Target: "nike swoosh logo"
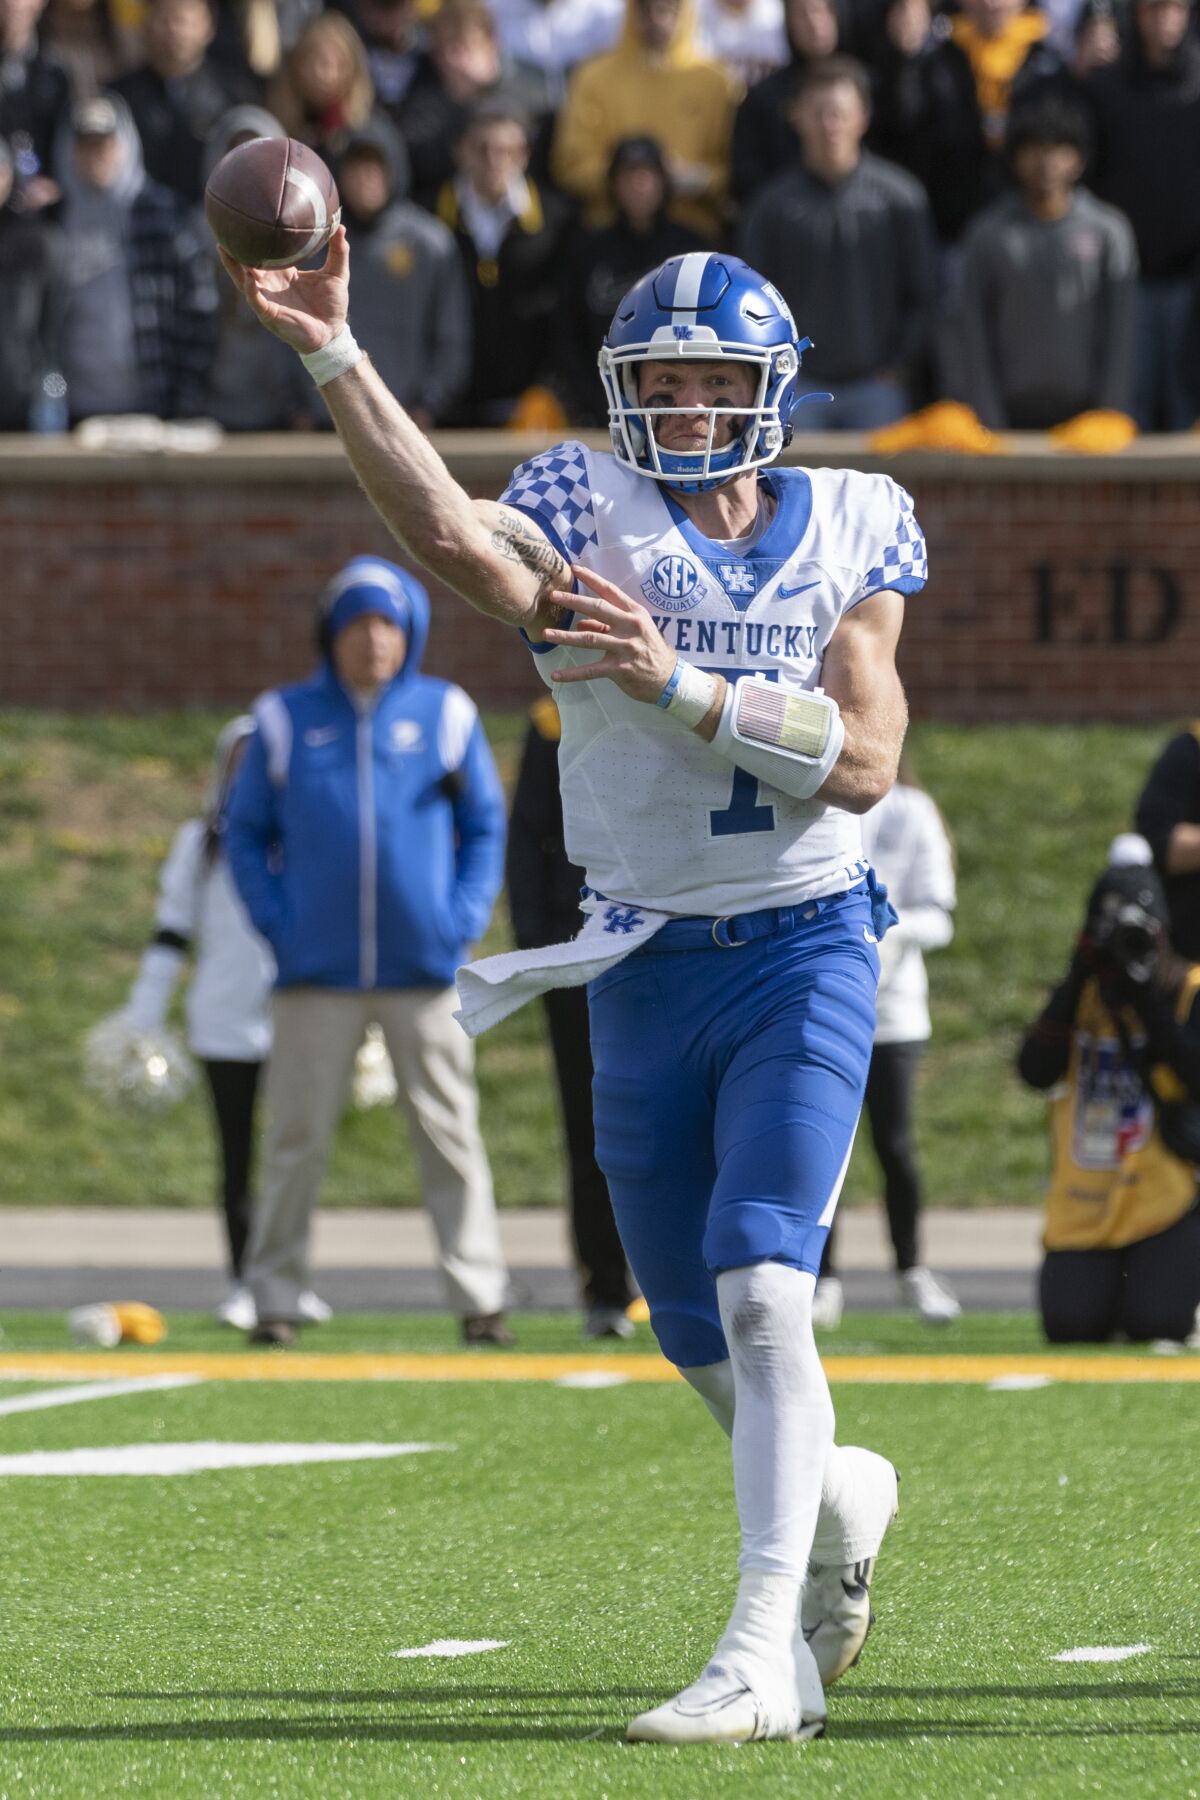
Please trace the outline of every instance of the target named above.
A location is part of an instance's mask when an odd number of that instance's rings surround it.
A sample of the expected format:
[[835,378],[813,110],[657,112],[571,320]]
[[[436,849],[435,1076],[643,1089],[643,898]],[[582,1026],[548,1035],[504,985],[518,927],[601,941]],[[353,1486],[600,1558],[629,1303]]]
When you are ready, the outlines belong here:
[[340,733],[340,728],[336,727],[314,728],[306,731],[304,741],[308,747],[321,747],[336,740]]
[[819,585],[819,581],[813,581],[796,587],[788,588],[781,586],[778,590],[778,597],[785,599],[791,598]]
[[869,927],[863,926],[863,937],[868,943],[877,944],[878,938]]

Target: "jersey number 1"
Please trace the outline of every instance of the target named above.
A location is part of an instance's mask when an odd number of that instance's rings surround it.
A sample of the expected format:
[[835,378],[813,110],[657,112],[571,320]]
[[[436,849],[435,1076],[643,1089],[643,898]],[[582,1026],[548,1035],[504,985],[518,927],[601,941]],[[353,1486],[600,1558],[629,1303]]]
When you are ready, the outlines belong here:
[[[710,833],[714,838],[775,830],[775,809],[771,804],[758,804],[758,779],[740,767],[734,767],[731,799],[727,808],[709,811]],[[722,675],[732,683],[745,675],[746,670],[711,670]],[[777,671],[768,671],[768,679],[777,679]]]

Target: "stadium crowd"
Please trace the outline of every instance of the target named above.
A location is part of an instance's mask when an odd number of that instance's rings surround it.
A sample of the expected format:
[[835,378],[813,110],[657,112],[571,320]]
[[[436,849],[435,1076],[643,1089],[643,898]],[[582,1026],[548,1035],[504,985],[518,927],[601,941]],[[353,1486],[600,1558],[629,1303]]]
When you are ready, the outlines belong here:
[[212,418],[229,430],[320,429],[325,412],[290,352],[263,339],[220,268],[201,208],[205,177],[226,150],[250,136],[287,132],[314,147],[334,168],[353,247],[355,332],[400,400],[424,426],[600,425],[593,359],[617,296],[666,256],[711,243],[742,254],[778,286],[815,346],[804,364],[813,428],[874,429],[942,396],[966,404],[989,429],[1047,429],[1094,410],[1129,413],[1143,430],[1189,430],[1200,416],[1199,245],[1200,41],[1187,0],[960,0],[952,11],[909,0],[329,0],[0,0],[0,430],[57,430],[97,414]]

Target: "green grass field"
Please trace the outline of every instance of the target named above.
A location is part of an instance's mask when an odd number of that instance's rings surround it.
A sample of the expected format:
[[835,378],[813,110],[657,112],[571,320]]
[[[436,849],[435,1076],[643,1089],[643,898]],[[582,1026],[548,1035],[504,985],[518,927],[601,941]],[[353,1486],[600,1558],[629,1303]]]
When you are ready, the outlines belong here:
[[[0,935],[0,1054],[6,1074],[0,1105],[0,1204],[206,1205],[213,1188],[212,1152],[201,1095],[162,1117],[132,1118],[107,1110],[80,1082],[80,1043],[88,1027],[123,1000],[152,920],[156,870],[177,823],[197,808],[218,718],[201,714],[118,719],[0,713],[0,884],[6,916]],[[925,1069],[920,1128],[931,1204],[1037,1203],[1046,1168],[1042,1104],[1018,1085],[1010,1069],[1016,1041],[1063,964],[1088,888],[1112,836],[1129,825],[1134,797],[1165,732],[1157,729],[916,726],[910,740],[919,771],[943,807],[958,849],[960,900],[956,941],[930,961],[936,1032]],[[563,1193],[561,1154],[540,1011],[531,1007],[483,1038],[478,1052],[483,1118],[501,1204],[558,1204]],[[414,1162],[393,1119],[378,1112],[346,1118],[324,1194],[325,1204],[417,1203]],[[524,725],[521,717],[488,721],[503,770],[511,777]],[[877,1191],[872,1158],[860,1141],[843,1203],[859,1203]],[[502,904],[485,948],[500,949],[510,942]]]
[[[0,1416],[0,1457],[101,1446],[219,1443],[431,1443],[455,1447],[386,1460],[235,1469],[166,1477],[6,1477],[0,1460],[0,1529],[6,1574],[0,1625],[0,1796],[83,1799],[107,1792],[184,1796],[446,1797],[451,1800],[695,1800],[808,1793],[903,1800],[1104,1795],[1177,1800],[1200,1793],[1200,1655],[1196,1640],[1195,1383],[1069,1385],[1003,1393],[964,1383],[835,1386],[840,1438],[881,1449],[903,1469],[903,1511],[881,1558],[874,1590],[879,1621],[861,1663],[831,1695],[830,1735],[818,1745],[671,1750],[622,1742],[626,1719],[693,1677],[718,1635],[731,1599],[736,1536],[726,1445],[681,1383],[566,1390],[549,1382],[209,1381],[195,1386]],[[836,1350],[989,1351],[997,1360],[1039,1347],[1028,1319],[971,1319],[937,1336],[899,1319],[848,1320]],[[451,1348],[450,1321],[358,1318],[310,1335],[313,1348]],[[7,1314],[0,1349],[0,1404],[52,1385],[7,1379],[5,1357],[66,1346],[61,1317]],[[579,1348],[569,1320],[523,1320],[526,1349]],[[444,1640],[499,1640],[505,1647],[454,1659],[393,1655]],[[228,1348],[209,1322],[172,1320],[172,1347]],[[1128,1662],[1059,1662],[1062,1652],[1090,1646],[1147,1646]],[[154,1352],[130,1358],[136,1373],[154,1370]]]

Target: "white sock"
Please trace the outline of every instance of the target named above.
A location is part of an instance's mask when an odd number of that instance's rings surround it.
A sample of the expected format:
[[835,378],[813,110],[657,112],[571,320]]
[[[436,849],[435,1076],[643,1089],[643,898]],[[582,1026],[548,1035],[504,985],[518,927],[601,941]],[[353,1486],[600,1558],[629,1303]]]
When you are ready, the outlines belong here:
[[[830,1566],[847,1566],[877,1553],[888,1519],[871,1490],[880,1484],[863,1481],[870,1472],[868,1464],[880,1465],[884,1459],[856,1446],[829,1445],[823,1472],[822,1492],[811,1556],[813,1561]],[[732,1362],[728,1361],[686,1368],[681,1371],[727,1436],[732,1436],[735,1413],[735,1386]]]
[[770,1262],[724,1272],[717,1277],[717,1296],[733,1372],[735,1403],[732,1436],[734,1483],[742,1540],[739,1568],[804,1580],[817,1522],[825,1466],[833,1435],[833,1407],[813,1336],[811,1314],[814,1276],[780,1263]]

